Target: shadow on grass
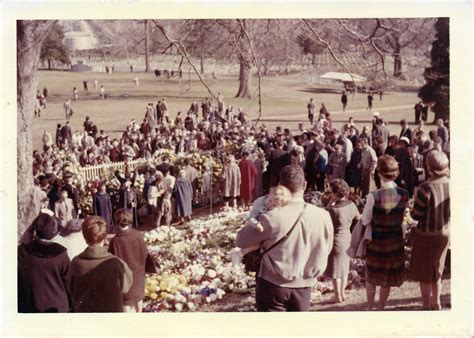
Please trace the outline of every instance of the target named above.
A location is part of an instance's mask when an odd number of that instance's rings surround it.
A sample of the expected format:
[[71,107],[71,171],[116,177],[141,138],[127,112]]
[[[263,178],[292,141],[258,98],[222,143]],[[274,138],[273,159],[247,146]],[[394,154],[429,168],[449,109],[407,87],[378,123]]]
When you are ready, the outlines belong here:
[[[391,300],[389,299],[386,306],[385,311],[422,311],[422,305],[421,297],[416,297]],[[322,312],[329,312],[338,311],[342,312],[349,311],[366,311],[367,303],[363,302],[364,303],[350,304],[346,304],[334,305],[327,307],[321,308],[317,311]],[[447,310],[451,308],[451,297],[448,293],[448,295],[441,295],[441,301],[443,309]],[[319,306],[328,304],[328,302],[313,304]]]
[[[307,119],[300,118],[286,119],[276,119],[266,118],[262,118],[261,117],[260,122],[279,122],[283,123],[288,122],[293,122],[298,123],[307,121]],[[348,116],[352,116],[354,117],[356,122],[360,124],[371,124],[373,120],[365,119],[357,119],[357,113],[352,113],[352,115],[348,113]],[[398,125],[400,124],[400,120],[383,120],[387,123],[391,125]],[[348,117],[347,119],[333,119],[332,122],[335,123],[343,123],[348,121]],[[415,126],[416,124],[412,121],[407,121],[408,125],[412,125]],[[426,125],[434,125],[434,123],[430,122],[428,122],[424,124]]]
[[298,91],[302,92],[318,94],[331,94],[329,93],[336,94],[341,94],[343,88],[339,89],[331,88],[307,88],[303,89],[299,89]]

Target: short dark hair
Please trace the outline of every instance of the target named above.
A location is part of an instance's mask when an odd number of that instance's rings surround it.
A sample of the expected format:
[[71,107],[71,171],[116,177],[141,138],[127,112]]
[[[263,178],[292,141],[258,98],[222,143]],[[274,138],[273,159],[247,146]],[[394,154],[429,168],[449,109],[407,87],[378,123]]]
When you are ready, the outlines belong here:
[[133,216],[131,211],[127,209],[123,208],[119,209],[115,212],[114,217],[115,224],[119,225],[121,227],[126,227],[132,225],[133,221]]
[[340,179],[335,179],[330,182],[331,192],[337,195],[337,197],[341,198],[349,196],[350,190],[349,186],[344,180]]
[[305,177],[303,169],[298,165],[286,165],[280,173],[280,184],[284,186],[289,189],[292,194],[299,191],[304,189]]
[[382,176],[387,179],[392,180],[396,179],[398,177],[399,173],[399,165],[395,158],[389,155],[383,155],[378,159],[377,168],[379,172],[379,175]]

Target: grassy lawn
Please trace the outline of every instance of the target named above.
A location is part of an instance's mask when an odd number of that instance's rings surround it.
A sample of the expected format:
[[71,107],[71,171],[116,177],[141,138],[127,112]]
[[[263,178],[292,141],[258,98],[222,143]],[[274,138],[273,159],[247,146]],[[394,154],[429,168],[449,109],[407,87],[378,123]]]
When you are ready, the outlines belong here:
[[[156,103],[158,99],[165,98],[168,103],[172,119],[179,110],[184,113],[188,110],[193,100],[201,102],[204,97],[209,96],[206,89],[194,75],[188,81],[188,75],[184,74],[181,80],[175,78],[168,80],[155,78],[153,74],[135,73],[77,73],[62,71],[39,71],[39,87],[41,91],[45,85],[48,89],[48,108],[42,112],[42,116],[34,121],[33,128],[34,148],[38,149],[41,145],[41,138],[44,128],[54,135],[56,123],[64,123],[63,104],[67,98],[72,98],[72,90],[75,85],[79,91],[79,101],[72,103],[75,114],[70,122],[73,130],[81,129],[84,119],[88,114],[99,128],[105,130],[111,137],[119,137],[131,119],[142,121],[147,103]],[[325,86],[308,83],[302,75],[293,75],[286,77],[268,77],[262,79],[262,90],[263,112],[261,121],[273,128],[277,125],[296,130],[298,122],[307,122],[306,105],[310,98],[314,98],[318,106],[323,101],[333,116],[334,126],[339,127],[352,115],[359,126],[370,123],[372,114],[366,110],[367,99],[365,94],[357,94],[354,98],[350,97],[347,109],[344,114],[340,102],[340,91],[343,85]],[[373,110],[377,110],[388,121],[393,132],[398,134],[400,128],[398,124],[400,119],[405,118],[410,122],[414,120],[413,106],[417,101],[416,90],[399,92],[387,92],[381,101],[375,96]],[[219,76],[217,80],[209,79],[209,84],[214,92],[223,94],[227,105],[245,108],[250,118],[255,118],[258,110],[258,100],[256,90],[252,100],[233,98],[238,88],[238,78],[229,76]],[[96,78],[104,86],[110,98],[100,101],[98,93],[94,92],[93,83]],[[90,94],[84,95],[82,80],[87,80]],[[135,76],[139,76],[140,86],[136,87],[133,81]],[[258,80],[254,77],[253,88]]]

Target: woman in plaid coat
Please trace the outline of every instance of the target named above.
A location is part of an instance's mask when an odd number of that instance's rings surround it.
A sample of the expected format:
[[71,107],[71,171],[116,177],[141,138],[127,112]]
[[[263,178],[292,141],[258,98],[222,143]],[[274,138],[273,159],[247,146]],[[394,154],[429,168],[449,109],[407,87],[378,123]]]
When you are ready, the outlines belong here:
[[361,220],[364,225],[372,224],[372,240],[367,244],[366,261],[366,288],[368,303],[368,310],[373,310],[376,290],[377,285],[381,286],[377,310],[383,310],[392,286],[401,286],[405,278],[405,263],[404,240],[402,224],[404,214],[409,198],[408,192],[395,184],[394,180],[399,174],[398,164],[392,156],[384,155],[378,159],[377,167],[381,181],[381,188],[367,195],[367,202]]

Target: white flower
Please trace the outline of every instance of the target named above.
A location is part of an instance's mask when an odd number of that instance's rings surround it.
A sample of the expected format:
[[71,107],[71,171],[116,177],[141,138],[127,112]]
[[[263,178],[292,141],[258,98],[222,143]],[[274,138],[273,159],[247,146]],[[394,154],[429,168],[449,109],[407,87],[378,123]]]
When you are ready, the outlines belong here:
[[175,305],[175,309],[179,312],[181,312],[183,309],[183,304],[179,303],[178,303]]
[[211,278],[215,278],[217,275],[216,271],[211,269],[207,271],[207,276]]

